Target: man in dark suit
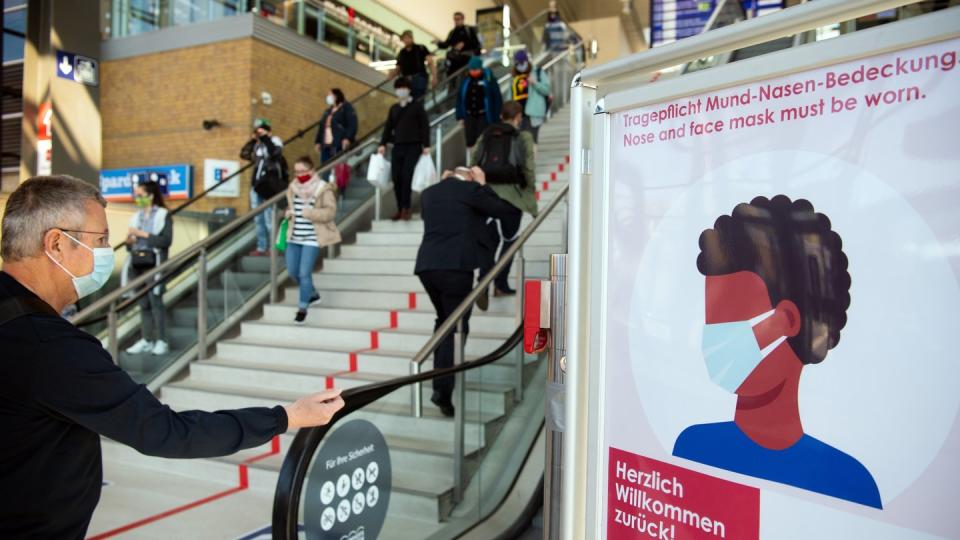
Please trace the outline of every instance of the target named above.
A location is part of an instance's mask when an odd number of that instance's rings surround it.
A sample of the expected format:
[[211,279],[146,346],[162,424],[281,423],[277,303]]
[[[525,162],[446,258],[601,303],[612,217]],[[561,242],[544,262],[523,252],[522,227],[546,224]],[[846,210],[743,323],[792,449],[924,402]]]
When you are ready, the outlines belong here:
[[[417,257],[415,270],[437,312],[436,331],[472,291],[474,271],[480,265],[479,242],[486,229],[487,218],[503,219],[515,211],[511,205],[500,198],[486,185],[484,172],[478,167],[469,168],[459,167],[455,172],[444,171],[442,181],[424,190],[421,196],[422,216],[424,223],[424,235]],[[451,399],[454,384],[453,375],[434,379],[432,400],[447,417],[455,414]],[[452,331],[440,344],[434,353],[434,369],[452,367],[454,359],[454,344]],[[468,334],[470,310],[463,318],[463,339]]]

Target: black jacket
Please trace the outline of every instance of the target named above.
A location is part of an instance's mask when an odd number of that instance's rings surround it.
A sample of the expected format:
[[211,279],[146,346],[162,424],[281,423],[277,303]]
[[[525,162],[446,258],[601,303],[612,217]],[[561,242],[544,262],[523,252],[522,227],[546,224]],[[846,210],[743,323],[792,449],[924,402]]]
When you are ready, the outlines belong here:
[[[482,52],[482,48],[478,36],[477,30],[474,26],[463,25],[465,26],[455,27],[448,34],[447,39],[437,44],[439,49],[450,49],[447,55],[448,65],[447,73],[452,73],[466,66],[471,56],[479,56]],[[458,52],[453,46],[461,42],[465,43],[463,49]]]
[[488,238],[486,223],[488,218],[503,219],[516,212],[514,207],[500,198],[489,187],[449,177],[424,190],[421,196],[422,217],[424,222],[424,236],[416,259],[415,274],[433,270],[447,270],[472,271],[479,266],[480,243]]
[[415,100],[402,107],[399,103],[393,105],[389,111],[381,139],[381,146],[389,143],[398,144],[418,144],[424,147],[430,146],[429,122],[421,101]]
[[[333,118],[331,122],[331,127],[333,138],[333,146],[340,151],[342,139],[346,139],[353,143],[355,142],[358,128],[358,119],[354,107],[348,102],[344,102],[338,110],[333,114]],[[317,135],[315,139],[315,144],[323,145],[326,122],[332,111],[332,107],[328,107],[322,116]]]
[[[179,458],[222,456],[264,444],[287,429],[287,417],[283,407],[228,410],[213,413],[198,411],[174,412],[115,365],[98,340],[55,314],[52,309],[49,315],[26,315],[0,326],[0,347],[3,351],[0,372],[0,538],[37,538],[82,539],[100,496],[102,475],[100,435],[132,447],[146,455]],[[12,297],[35,297],[32,293],[7,274],[0,271],[0,302]]]

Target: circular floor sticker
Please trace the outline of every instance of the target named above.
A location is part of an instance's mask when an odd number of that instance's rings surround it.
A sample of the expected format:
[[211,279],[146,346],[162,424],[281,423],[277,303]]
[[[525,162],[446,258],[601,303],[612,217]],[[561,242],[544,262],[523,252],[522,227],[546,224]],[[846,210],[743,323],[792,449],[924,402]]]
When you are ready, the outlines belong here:
[[345,423],[328,435],[316,455],[307,479],[304,503],[304,522],[306,535],[309,540],[350,539],[377,539],[386,518],[391,488],[391,465],[386,441],[375,425],[365,420],[354,420]]

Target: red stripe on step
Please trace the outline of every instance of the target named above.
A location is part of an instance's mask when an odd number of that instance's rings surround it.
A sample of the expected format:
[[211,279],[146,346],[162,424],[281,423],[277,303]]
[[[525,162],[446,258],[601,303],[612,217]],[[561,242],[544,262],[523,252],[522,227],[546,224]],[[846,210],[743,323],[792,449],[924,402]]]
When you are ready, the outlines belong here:
[[349,372],[356,372],[358,369],[358,356],[356,352],[351,352],[349,355]]
[[543,182],[543,191],[545,191],[549,190],[549,182]]
[[565,161],[566,163],[570,163],[570,155],[566,155],[565,157]]
[[417,294],[414,292],[410,292],[408,298],[408,309],[415,310],[417,307]]
[[326,376],[325,379],[325,389],[333,389],[334,387],[334,378],[330,376]]
[[557,174],[556,172],[552,172],[550,173],[551,181],[556,181],[557,179]]
[[391,311],[390,314],[390,329],[394,329],[398,327],[398,312],[396,311]]
[[378,337],[379,337],[378,331],[372,330],[370,333],[370,349],[375,350],[379,348],[379,341]]
[[536,200],[539,201],[540,199],[540,192],[536,192]]
[[100,540],[113,537],[203,505],[249,489],[249,477],[247,463],[251,463],[280,453],[280,439],[276,435],[271,442],[271,451],[251,458],[238,465],[238,487],[233,488],[163,512],[125,525],[88,538],[87,540]]
[[565,164],[561,163],[560,165],[559,163],[559,172],[563,172],[564,170]]

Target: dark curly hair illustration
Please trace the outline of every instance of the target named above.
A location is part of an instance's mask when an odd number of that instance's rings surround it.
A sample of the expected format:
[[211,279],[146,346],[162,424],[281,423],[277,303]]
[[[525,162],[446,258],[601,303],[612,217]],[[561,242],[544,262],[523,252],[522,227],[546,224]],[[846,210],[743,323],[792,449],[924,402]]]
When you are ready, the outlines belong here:
[[846,322],[846,311],[850,305],[848,261],[842,249],[842,238],[832,229],[828,216],[816,212],[809,201],[802,199],[794,201],[782,194],[772,198],[756,197],[751,202],[738,204],[731,214],[719,216],[712,228],[702,232],[699,238],[700,253],[697,260],[698,271],[705,276],[724,275],[747,270],[756,274],[765,282],[773,306],[784,300],[791,300],[798,307],[802,320],[799,334],[789,339],[789,344],[804,364],[814,364],[823,361],[828,351],[837,345]]

